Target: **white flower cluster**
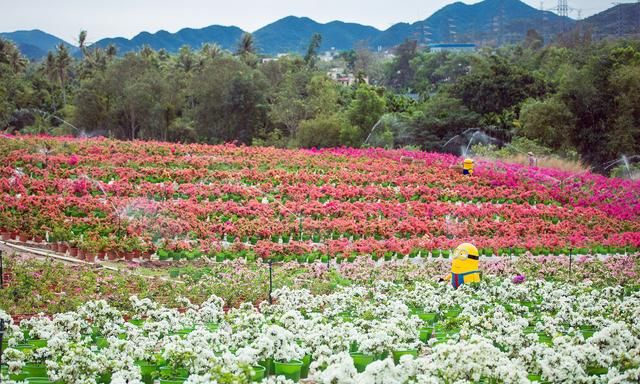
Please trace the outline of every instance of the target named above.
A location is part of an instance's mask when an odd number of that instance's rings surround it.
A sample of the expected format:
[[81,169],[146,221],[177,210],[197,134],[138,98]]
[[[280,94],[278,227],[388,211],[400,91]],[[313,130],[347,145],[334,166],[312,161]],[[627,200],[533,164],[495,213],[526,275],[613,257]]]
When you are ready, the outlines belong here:
[[[640,294],[626,292],[621,288],[596,289],[589,284],[564,284],[536,281],[515,285],[507,281],[486,279],[478,286],[463,286],[456,290],[447,285],[419,283],[410,289],[398,284],[376,283],[369,287],[346,287],[325,295],[315,295],[306,290],[281,289],[273,293],[274,304],[262,303],[259,307],[246,303],[225,313],[222,299],[213,297],[199,306],[183,300],[186,310],[182,313],[149,300],[132,297],[133,322],[125,322],[121,313],[104,301],[85,303],[77,311],[55,315],[50,319],[42,316],[23,321],[19,329],[2,311],[0,316],[11,323],[7,332],[10,347],[5,352],[3,358],[12,374],[19,372],[25,364],[46,364],[50,378],[68,383],[95,383],[98,376],[110,375],[112,383],[139,383],[145,367],[163,365],[175,371],[183,370],[189,373],[188,383],[224,383],[248,376],[252,366],[277,361],[303,360],[309,363],[309,376],[315,383],[465,383],[469,382],[522,383],[537,381],[572,383],[640,383]],[[20,350],[16,344],[24,342],[25,332],[29,339],[46,339],[46,346],[27,351]],[[369,364],[356,369],[356,356],[369,358]],[[285,378],[271,376],[264,383],[287,383]]]

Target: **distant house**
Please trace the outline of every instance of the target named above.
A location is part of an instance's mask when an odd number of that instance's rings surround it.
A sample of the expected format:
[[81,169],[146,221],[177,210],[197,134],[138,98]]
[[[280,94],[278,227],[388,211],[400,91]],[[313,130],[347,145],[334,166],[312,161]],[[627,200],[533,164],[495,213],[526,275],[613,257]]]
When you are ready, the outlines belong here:
[[446,51],[451,52],[459,52],[461,53],[466,52],[471,53],[476,51],[476,44],[450,43],[444,43],[442,44],[430,44],[429,47],[431,52],[442,52]]
[[[355,84],[359,79],[352,73],[348,73],[342,68],[332,68],[326,75],[331,79],[344,86],[351,86]],[[363,77],[364,82],[368,84],[368,77]]]
[[326,51],[320,55],[319,54],[319,59],[324,62],[330,62],[334,60],[338,55],[340,53],[334,48],[336,47],[331,47],[330,51]]

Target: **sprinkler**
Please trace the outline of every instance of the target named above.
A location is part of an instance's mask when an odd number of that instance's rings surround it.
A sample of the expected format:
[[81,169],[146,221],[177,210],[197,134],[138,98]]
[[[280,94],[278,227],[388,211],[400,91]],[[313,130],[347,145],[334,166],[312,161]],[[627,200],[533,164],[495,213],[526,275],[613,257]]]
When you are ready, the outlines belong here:
[[[4,319],[0,319],[0,368],[2,365],[2,360],[3,352],[2,348],[5,330],[5,321]],[[1,382],[1,378],[0,376],[0,380]],[[0,374],[1,376],[1,371]]]
[[572,249],[570,246],[569,251],[569,268],[570,276],[572,273]]
[[271,259],[270,258],[268,263],[269,265],[269,292],[268,296],[269,304],[272,304],[272,293],[273,289],[272,276],[272,267],[273,263]]

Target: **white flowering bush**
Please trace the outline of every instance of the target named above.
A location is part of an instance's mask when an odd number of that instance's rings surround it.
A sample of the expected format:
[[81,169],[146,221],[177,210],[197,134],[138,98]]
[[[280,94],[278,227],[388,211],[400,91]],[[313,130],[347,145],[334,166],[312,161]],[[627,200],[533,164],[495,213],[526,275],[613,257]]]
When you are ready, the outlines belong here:
[[[223,300],[214,296],[199,306],[182,299],[183,312],[146,299],[132,298],[133,313],[122,313],[105,301],[87,302],[73,312],[61,313],[50,318],[37,316],[17,324],[4,312],[0,314],[8,323],[6,347],[2,356],[7,368],[3,382],[15,379],[30,365],[45,366],[50,379],[70,383],[145,383],[150,378],[180,378],[187,383],[242,383],[250,381],[256,365],[302,360],[311,380],[316,383],[517,383],[540,382],[586,383],[636,383],[640,381],[640,294],[620,287],[597,288],[588,283],[567,284],[533,280],[516,285],[507,280],[485,279],[481,284],[453,289],[447,284],[416,283],[413,287],[384,282],[335,289],[331,294],[313,294],[307,290],[280,289],[273,293],[274,303],[243,304],[226,312]],[[283,376],[269,376],[264,383],[292,382]],[[357,355],[369,359],[366,365],[356,365]]]

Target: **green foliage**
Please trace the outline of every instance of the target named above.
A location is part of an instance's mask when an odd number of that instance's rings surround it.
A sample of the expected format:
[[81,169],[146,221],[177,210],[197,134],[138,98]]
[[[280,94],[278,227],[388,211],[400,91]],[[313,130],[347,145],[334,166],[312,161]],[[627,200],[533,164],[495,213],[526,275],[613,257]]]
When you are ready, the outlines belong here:
[[554,152],[551,148],[543,146],[536,141],[523,137],[515,137],[509,145],[499,148],[496,146],[491,144],[487,145],[479,144],[472,146],[473,153],[480,156],[491,158],[509,158],[514,156],[526,154],[530,152],[534,153],[538,156],[550,155]]
[[388,65],[386,71],[386,85],[397,90],[406,90],[412,82],[414,77],[414,69],[411,64],[412,60],[417,56],[417,41],[408,39],[396,48],[396,56]]
[[339,146],[341,143],[341,132],[351,129],[345,120],[342,116],[336,115],[328,116],[326,114],[314,119],[303,121],[297,135],[297,142],[300,147],[308,148],[313,147],[322,148]]
[[520,114],[520,122],[521,126],[517,129],[516,133],[533,140],[537,140],[543,145],[556,150],[562,149],[570,146],[567,135],[574,123],[574,116],[568,111],[563,103],[555,97],[551,97],[543,100],[529,99],[522,106]]
[[415,142],[429,150],[443,150],[442,145],[451,138],[470,128],[477,126],[480,116],[463,105],[460,100],[449,96],[445,94],[440,94],[426,101],[415,118],[413,124]]
[[268,84],[261,72],[251,70],[247,65],[232,58],[223,57],[212,61],[199,73],[194,77],[194,97],[198,102],[194,109],[195,126],[200,138],[213,143],[226,142],[237,140],[243,143],[250,143],[256,132],[266,124],[267,114],[265,95]]
[[536,75],[528,72],[521,67],[511,64],[504,58],[497,56],[489,56],[486,60],[486,65],[477,66],[467,75],[462,77],[452,88],[452,94],[459,99],[472,110],[481,114],[493,113],[498,114],[530,97],[542,97],[546,92],[546,85],[543,79]]
[[350,122],[353,127],[358,129],[357,131],[347,128],[348,135],[342,136],[349,139],[346,143],[357,146],[361,145],[369,133],[385,112],[385,99],[379,95],[379,90],[366,84],[361,84],[355,92],[354,100],[352,101],[347,113]]
[[438,91],[443,85],[454,84],[462,77],[468,74],[470,66],[482,60],[475,55],[463,54],[458,54],[444,51],[436,53],[423,53],[415,57],[411,62],[411,66],[416,75],[410,87],[423,95],[428,95],[432,92]]

